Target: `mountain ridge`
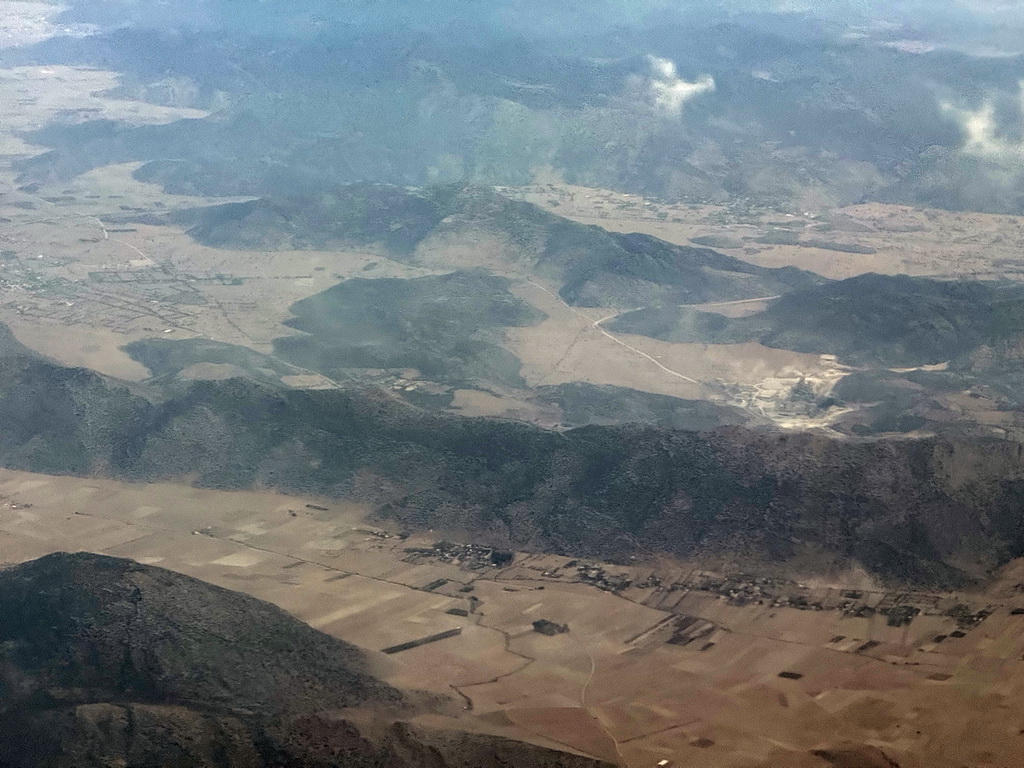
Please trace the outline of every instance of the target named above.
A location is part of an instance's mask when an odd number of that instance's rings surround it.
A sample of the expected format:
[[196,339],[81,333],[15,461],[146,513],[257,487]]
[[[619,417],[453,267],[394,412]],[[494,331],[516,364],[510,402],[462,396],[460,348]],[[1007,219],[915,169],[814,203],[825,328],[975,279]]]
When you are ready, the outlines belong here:
[[[726,427],[702,433],[643,427],[583,427],[559,433],[520,423],[450,416],[421,410],[374,389],[295,391],[243,379],[196,382],[184,390],[134,389],[84,370],[66,369],[10,352],[4,359],[0,383],[0,464],[13,468],[144,481],[188,478],[201,486],[228,488],[271,487],[286,491],[357,499],[374,505],[378,514],[411,529],[451,529],[492,545],[611,559],[656,553],[688,557],[738,558],[776,568],[789,561],[815,562],[822,571],[858,563],[883,580],[950,586],[984,580],[1001,564],[1024,553],[1018,514],[1024,493],[1024,447],[998,438],[847,439]],[[955,462],[974,468],[967,481]]]
[[354,768],[470,768],[500,768],[511,763],[536,768],[603,768],[607,763],[490,735],[425,728],[396,719],[417,713],[431,699],[401,693],[368,674],[362,651],[313,629],[269,603],[166,570],[104,555],[56,553],[0,572],[0,757],[0,764],[13,768],[98,768],[114,765],[264,768],[307,768],[342,764]]
[[[674,341],[699,341],[709,343],[732,343],[755,341],[766,346],[802,352],[836,354],[842,361],[855,365],[913,366],[932,365],[955,359],[1012,332],[1009,311],[1021,295],[1020,287],[965,280],[950,281],[919,277],[868,273],[836,282],[800,289],[774,299],[764,311],[740,318],[728,318],[685,308],[655,307],[622,314],[608,323],[611,329]],[[1001,302],[1003,318],[996,314]]]
[[760,267],[707,248],[677,245],[643,234],[621,234],[562,218],[530,203],[512,200],[480,186],[456,184],[431,187],[416,191],[381,184],[353,184],[315,195],[269,198],[195,208],[173,214],[171,218],[200,243],[215,247],[257,249],[378,247],[388,257],[415,264],[423,262],[418,246],[433,236],[482,232],[498,234],[506,244],[499,257],[511,266],[558,282],[561,297],[575,306],[633,307],[661,303],[698,303],[756,298],[828,282],[825,278],[793,267],[773,268]]

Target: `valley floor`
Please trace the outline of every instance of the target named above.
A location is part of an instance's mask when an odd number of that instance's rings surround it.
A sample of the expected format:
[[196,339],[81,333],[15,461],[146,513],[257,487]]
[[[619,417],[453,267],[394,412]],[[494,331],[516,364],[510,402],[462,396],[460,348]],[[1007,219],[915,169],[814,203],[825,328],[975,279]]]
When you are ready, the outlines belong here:
[[[203,116],[202,112],[112,98],[103,94],[118,83],[116,73],[78,67],[22,67],[0,71],[0,98],[7,107],[0,131],[0,317],[26,345],[60,361],[130,380],[145,379],[149,372],[122,349],[139,339],[210,339],[272,354],[272,340],[295,333],[285,324],[293,304],[351,277],[409,278],[442,273],[461,266],[482,266],[510,278],[515,295],[548,315],[539,325],[508,329],[502,345],[521,360],[526,387],[454,391],[453,411],[521,419],[549,426],[560,423],[560,414],[532,398],[532,388],[578,381],[711,402],[744,410],[754,421],[789,429],[826,428],[845,413],[838,409],[806,414],[788,402],[794,387],[801,382],[823,398],[849,370],[827,355],[802,354],[749,343],[728,345],[677,343],[608,331],[607,321],[618,309],[566,307],[542,279],[497,257],[502,246],[472,232],[468,239],[431,243],[417,266],[361,251],[251,251],[209,248],[196,243],[178,226],[110,222],[226,201],[165,193],[160,187],[133,179],[136,163],[105,166],[65,182],[54,181],[19,190],[14,163],[46,149],[26,143],[23,134],[57,120],[74,122],[104,118],[131,124],[150,124]],[[554,213],[615,230],[646,231],[680,243],[707,232],[723,233],[743,246],[730,252],[753,262],[771,266],[798,265],[835,277],[869,271],[943,276],[960,275],[1017,278],[1015,255],[1024,238],[1020,219],[867,205],[833,213],[830,237],[876,250],[873,255],[754,243],[755,237],[791,221],[771,212],[655,203],[599,190],[551,185],[504,191],[550,208]],[[1015,414],[1001,410],[983,396],[969,398],[936,393],[947,410],[1000,435],[1020,430]],[[758,301],[703,306],[706,311],[735,316],[762,310],[773,297]],[[335,386],[321,374],[295,367],[285,383],[302,387]],[[815,233],[823,220],[809,217],[797,229]],[[199,368],[188,373],[191,379],[211,374]],[[419,379],[418,371],[405,371],[406,378]]]
[[[143,485],[32,474],[0,470],[0,563],[13,564],[56,551],[95,551],[164,567],[273,602],[322,631],[374,651],[458,628],[462,634],[391,655],[372,654],[379,674],[397,686],[445,693],[464,705],[464,714],[453,721],[431,715],[433,723],[496,733],[640,767],[670,758],[682,765],[804,767],[828,765],[811,752],[845,743],[874,745],[902,766],[1012,765],[1019,754],[1024,703],[1024,602],[1024,563],[1012,562],[987,592],[941,595],[879,589],[863,575],[802,582],[713,573],[691,563],[663,560],[620,566],[521,553],[512,562],[493,565],[486,550],[442,542],[444,532],[408,537],[366,521],[367,511],[356,505],[263,492],[224,492],[170,484]],[[568,633],[549,636],[533,631],[538,619],[569,625]],[[909,624],[890,626],[901,610],[913,617]]]

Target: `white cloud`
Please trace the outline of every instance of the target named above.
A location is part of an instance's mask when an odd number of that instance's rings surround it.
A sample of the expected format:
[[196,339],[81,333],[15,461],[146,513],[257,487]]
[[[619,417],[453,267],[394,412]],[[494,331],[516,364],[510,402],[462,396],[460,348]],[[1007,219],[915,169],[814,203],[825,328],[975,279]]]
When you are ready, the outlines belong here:
[[703,75],[694,82],[687,82],[678,76],[675,63],[670,60],[649,55],[652,76],[649,82],[650,93],[657,108],[669,116],[677,117],[681,114],[684,103],[698,95],[715,90],[715,83],[711,75]]
[[[1001,134],[996,116],[996,110],[994,102],[990,100],[977,109],[964,109],[947,102],[941,104],[944,111],[955,116],[965,134],[965,140],[962,151],[966,154],[985,159],[1004,166],[1024,166],[1024,140],[1008,138]],[[1024,80],[1018,84],[1020,92],[1018,97],[1021,116],[1024,120]]]

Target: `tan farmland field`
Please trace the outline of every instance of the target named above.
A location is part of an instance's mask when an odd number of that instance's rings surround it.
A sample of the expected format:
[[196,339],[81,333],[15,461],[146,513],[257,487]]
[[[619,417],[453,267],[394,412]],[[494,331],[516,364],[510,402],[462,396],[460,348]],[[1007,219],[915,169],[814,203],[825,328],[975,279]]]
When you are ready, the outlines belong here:
[[[798,588],[822,608],[808,611],[780,605],[739,604],[708,589],[697,564],[662,560],[630,567],[585,565],[633,577],[633,586],[613,592],[598,587],[564,557],[519,554],[511,565],[497,568],[409,553],[433,545],[431,536],[403,539],[367,520],[360,506],[265,492],[221,492],[170,484],[139,485],[0,470],[0,562],[11,564],[59,550],[91,550],[164,567],[271,601],[321,630],[372,651],[461,626],[461,635],[390,656],[373,654],[378,670],[393,684],[452,695],[459,726],[499,733],[606,758],[624,766],[649,766],[668,758],[677,765],[806,767],[827,765],[810,752],[848,743],[874,745],[905,768],[952,768],[964,765],[1018,766],[1024,719],[1024,617],[1010,614],[1024,599],[1017,588],[1024,564],[1013,563],[987,594],[935,595],[861,591],[864,605],[902,599],[923,609],[907,627],[888,627],[882,615],[859,619],[838,609],[844,585],[809,581]],[[959,603],[992,613],[960,636],[945,607]],[[539,619],[568,624],[569,632],[548,637],[533,631],[531,623]],[[467,610],[465,618],[447,613],[452,607]],[[696,640],[670,642],[690,631]]]

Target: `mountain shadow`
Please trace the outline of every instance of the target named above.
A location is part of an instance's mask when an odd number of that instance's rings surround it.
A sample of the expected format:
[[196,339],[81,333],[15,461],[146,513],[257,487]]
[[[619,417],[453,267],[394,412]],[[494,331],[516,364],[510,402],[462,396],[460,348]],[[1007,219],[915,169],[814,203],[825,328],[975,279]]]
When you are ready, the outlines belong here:
[[[394,718],[415,712],[410,699],[368,674],[362,651],[317,631],[268,603],[169,571],[117,558],[80,553],[51,555],[0,572],[0,764],[13,768],[100,768],[111,765],[282,768],[341,765],[357,768],[397,768],[525,765],[531,768],[601,768],[601,762],[488,735],[429,730]],[[361,710],[376,723],[372,730],[361,726]]]

